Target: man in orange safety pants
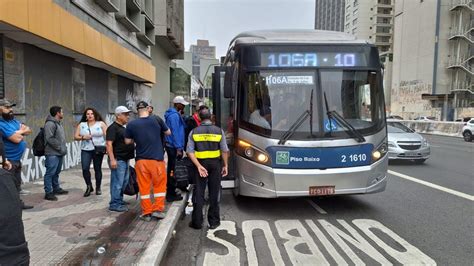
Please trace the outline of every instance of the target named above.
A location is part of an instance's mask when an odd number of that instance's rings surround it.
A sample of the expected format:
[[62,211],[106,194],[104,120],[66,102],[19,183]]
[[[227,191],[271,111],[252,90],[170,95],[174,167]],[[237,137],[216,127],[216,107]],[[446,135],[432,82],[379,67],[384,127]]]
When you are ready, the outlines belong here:
[[[150,222],[152,218],[163,219],[165,216],[163,212],[165,207],[165,202],[167,175],[164,159],[164,153],[163,144],[159,134],[171,135],[171,132],[165,123],[149,115],[148,108],[149,104],[141,100],[137,105],[138,118],[130,122],[127,126],[125,133],[125,144],[135,143],[136,155],[136,162],[135,166],[139,188],[142,212],[140,219]],[[149,193],[153,189],[153,194]],[[151,198],[155,201],[152,203]]]

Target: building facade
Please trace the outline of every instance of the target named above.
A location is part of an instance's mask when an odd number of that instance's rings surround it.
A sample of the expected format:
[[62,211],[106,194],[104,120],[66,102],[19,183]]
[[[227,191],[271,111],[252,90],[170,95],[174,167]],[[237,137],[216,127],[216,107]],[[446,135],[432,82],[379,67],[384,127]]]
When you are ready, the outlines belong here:
[[344,32],[345,5],[345,0],[316,0],[315,5],[315,29],[319,30],[338,31]]
[[473,5],[471,0],[453,0],[419,1],[397,0],[395,4],[395,33],[393,71],[392,90],[392,114],[400,115],[407,119],[411,119],[421,115],[428,115],[435,116],[438,120],[451,120],[463,117],[474,116],[474,91],[472,86],[473,42]]
[[197,40],[197,44],[195,45],[191,45],[189,50],[192,54],[193,71],[193,75],[197,78],[201,78],[201,69],[200,65],[201,63],[201,59],[215,59],[216,57],[216,47],[214,46],[210,46],[208,40]]
[[[68,152],[64,162],[64,168],[69,168],[79,163],[80,157],[79,143],[72,140],[75,127],[86,107],[95,107],[109,123],[114,120],[113,113],[116,105],[125,105],[132,109],[140,99],[152,102],[161,97],[154,91],[158,88],[169,91],[165,84],[157,88],[157,80],[162,73],[159,67],[160,62],[168,61],[167,70],[169,81],[169,57],[178,56],[183,46],[177,39],[182,35],[182,28],[171,32],[167,29],[164,34],[161,27],[171,27],[167,24],[160,23],[159,18],[169,12],[165,6],[174,1],[158,0],[1,0],[0,6],[0,97],[5,97],[17,103],[15,111],[17,118],[33,129],[33,135],[27,138],[27,142],[31,144],[40,127],[43,127],[50,105],[62,105],[65,114],[64,123],[66,133]],[[27,149],[22,160],[24,165],[23,180],[27,182],[40,178],[45,174],[44,157],[34,157],[31,150]],[[155,55],[156,46],[164,52],[162,61]],[[163,38],[168,39],[171,47],[164,45]]]
[[393,47],[393,10],[395,0],[346,0],[345,5],[344,32],[355,35],[359,39],[367,40],[375,44],[378,48],[381,60],[385,67],[384,76],[384,83],[385,99],[387,107],[387,111],[390,112],[391,106],[391,95],[392,73]]

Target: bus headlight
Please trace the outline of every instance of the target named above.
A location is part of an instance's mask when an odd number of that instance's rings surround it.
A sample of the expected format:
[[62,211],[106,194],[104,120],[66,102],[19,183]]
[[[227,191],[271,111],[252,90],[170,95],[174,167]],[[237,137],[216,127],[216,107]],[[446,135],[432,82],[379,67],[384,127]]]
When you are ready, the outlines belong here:
[[372,161],[373,163],[384,157],[388,151],[387,141],[386,143],[385,139],[372,153]]
[[263,151],[249,143],[245,141],[241,140],[239,140],[237,144],[237,147],[236,152],[241,156],[258,163],[260,164],[269,165],[270,163],[270,159],[266,152]]

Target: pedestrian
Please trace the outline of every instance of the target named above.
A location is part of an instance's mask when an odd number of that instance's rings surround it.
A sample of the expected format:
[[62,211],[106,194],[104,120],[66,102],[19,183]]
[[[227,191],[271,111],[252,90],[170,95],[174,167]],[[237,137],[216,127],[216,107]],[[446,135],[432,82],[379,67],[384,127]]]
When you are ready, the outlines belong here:
[[176,96],[173,100],[174,107],[169,108],[165,113],[165,118],[166,124],[172,133],[171,135],[166,137],[165,149],[168,156],[167,173],[167,183],[166,200],[169,202],[178,201],[184,198],[176,192],[176,182],[173,176],[173,172],[175,171],[176,160],[182,159],[185,146],[185,123],[180,111],[184,111],[185,106],[189,104],[182,96]]
[[124,212],[128,210],[126,204],[123,200],[123,196],[124,190],[129,181],[129,161],[134,158],[134,144],[125,144],[125,126],[128,122],[130,113],[131,112],[126,106],[118,106],[115,111],[116,120],[107,128],[106,139],[107,152],[109,157],[109,166],[111,170],[110,192],[111,198],[109,205],[109,211]]
[[[163,212],[165,207],[166,185],[166,172],[165,168],[163,144],[159,137],[162,131],[166,135],[172,134],[165,123],[161,123],[149,114],[148,103],[141,101],[137,105],[138,118],[129,123],[125,131],[125,143],[130,144],[135,143],[136,157],[136,162],[135,166],[139,188],[142,212],[140,219],[150,222],[152,217],[160,219],[165,217]],[[150,201],[152,196],[155,202]],[[153,190],[153,196],[149,193]]]
[[44,180],[45,200],[56,201],[59,199],[54,195],[64,195],[69,193],[60,187],[59,177],[62,167],[63,159],[67,152],[64,126],[60,123],[64,116],[62,108],[59,106],[52,106],[50,109],[50,113],[46,120],[44,127],[45,147],[45,162],[46,172],[44,176]]
[[[0,168],[0,265],[29,265],[30,256],[29,253],[28,245],[25,238],[24,227],[22,219],[22,210],[21,212],[22,202],[18,194],[14,180],[14,175],[10,172]],[[3,150],[2,148],[1,154],[3,154]],[[4,143],[1,139],[0,142]]]
[[[17,105],[6,99],[0,99],[0,107],[2,115],[0,119],[0,128],[5,148],[5,153],[7,160],[13,165],[9,171],[14,175],[11,175],[14,179],[15,186],[19,194],[21,190],[22,178],[21,179],[22,167],[21,160],[26,148],[26,142],[24,138],[32,133],[31,129],[26,125],[15,119],[13,111],[13,107]],[[27,205],[21,200],[22,209],[30,209],[34,206]]]
[[187,146],[187,142],[189,134],[193,129],[201,125],[201,121],[199,117],[199,111],[203,109],[210,109],[205,105],[201,104],[199,107],[199,109],[191,116],[186,119],[185,120],[186,125],[185,132],[185,147]]
[[[154,109],[154,107],[150,105],[147,108],[148,111],[150,116],[155,118],[156,119],[157,119],[160,124],[164,124],[165,123],[163,119],[160,116],[153,113]],[[165,134],[162,132],[161,131],[160,137],[162,141],[162,143],[165,143]]]
[[79,124],[76,129],[75,136],[75,140],[81,141],[81,161],[83,177],[87,186],[83,197],[88,197],[94,190],[91,179],[90,165],[92,161],[93,163],[96,185],[96,195],[101,195],[102,170],[101,170],[103,158],[106,150],[105,147],[106,144],[105,137],[107,126],[99,113],[93,108],[87,108],[84,112]]
[[194,164],[198,171],[195,177],[195,184],[193,196],[193,207],[192,220],[189,226],[195,229],[202,229],[203,215],[204,196],[207,184],[209,195],[208,223],[210,229],[216,229],[220,224],[220,220],[219,201],[221,189],[221,177],[228,175],[228,160],[229,152],[224,133],[222,129],[212,124],[210,110],[204,109],[199,112],[201,121],[201,125],[192,131],[189,136],[187,150],[188,156]]

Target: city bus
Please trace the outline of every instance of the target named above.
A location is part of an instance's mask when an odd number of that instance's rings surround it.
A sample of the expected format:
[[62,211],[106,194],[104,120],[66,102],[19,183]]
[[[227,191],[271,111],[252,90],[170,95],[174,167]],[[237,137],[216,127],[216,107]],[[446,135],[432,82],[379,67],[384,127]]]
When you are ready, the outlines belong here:
[[384,191],[387,183],[387,137],[383,83],[383,69],[376,46],[346,33],[314,30],[277,30],[273,31],[256,31],[241,33],[231,41],[227,54],[219,66],[215,67],[213,77],[213,108],[216,124],[223,128],[231,151],[228,176],[222,182],[223,188],[232,188],[235,195],[267,198],[374,193]]

